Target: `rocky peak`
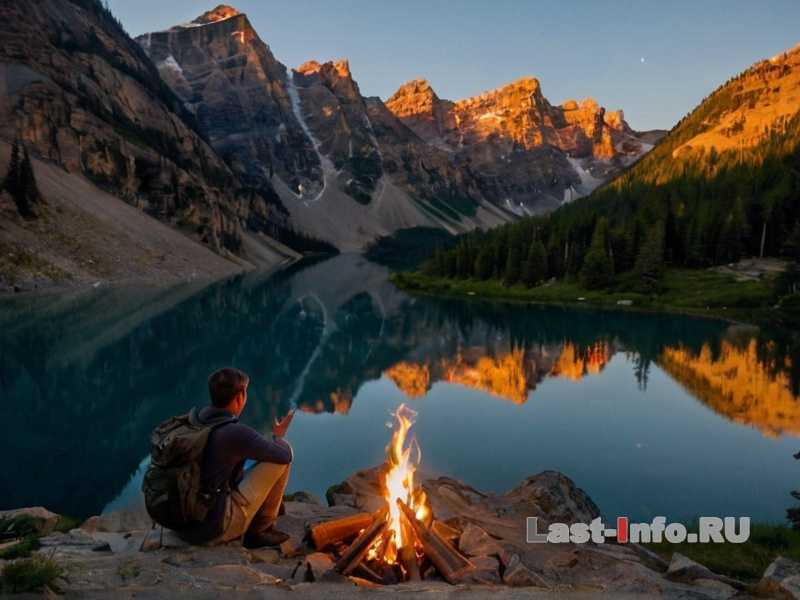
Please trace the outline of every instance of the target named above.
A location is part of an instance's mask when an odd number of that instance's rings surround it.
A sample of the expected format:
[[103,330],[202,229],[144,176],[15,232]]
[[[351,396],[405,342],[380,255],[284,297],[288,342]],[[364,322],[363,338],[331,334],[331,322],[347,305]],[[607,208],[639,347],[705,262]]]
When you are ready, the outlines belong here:
[[252,27],[245,14],[227,5],[221,5],[189,23],[164,31],[145,34],[136,38],[157,67],[162,78],[196,116],[203,133],[234,171],[250,186],[257,189],[271,190],[275,175],[294,192],[299,189],[314,190],[321,184],[319,161],[312,142],[305,134],[294,113],[287,83],[287,69],[274,56]]
[[388,109],[424,140],[429,141],[440,140],[445,133],[447,128],[446,122],[450,103],[443,102],[437,95],[426,79],[416,79],[403,84],[386,103]]
[[315,60],[307,61],[294,71],[301,76],[303,86],[307,87],[313,83],[321,83],[331,91],[340,101],[344,100],[361,103],[361,96],[357,83],[353,80],[347,58],[334,61],[328,61],[322,64]]
[[537,78],[527,76],[519,79],[498,88],[484,92],[482,94],[461,100],[455,103],[457,107],[467,107],[497,103],[508,104],[512,102],[524,102],[526,98],[533,102],[542,97],[541,87]]
[[192,23],[201,25],[213,23],[225,20],[242,13],[235,8],[229,5],[220,4],[215,8],[204,13],[193,21]]

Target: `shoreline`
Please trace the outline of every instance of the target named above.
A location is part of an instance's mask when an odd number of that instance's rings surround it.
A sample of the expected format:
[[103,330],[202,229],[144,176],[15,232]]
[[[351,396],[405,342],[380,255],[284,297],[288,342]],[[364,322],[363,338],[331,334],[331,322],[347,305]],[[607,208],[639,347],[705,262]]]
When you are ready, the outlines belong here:
[[[716,307],[682,306],[666,303],[660,303],[642,298],[640,294],[616,290],[607,291],[583,290],[563,282],[531,288],[507,287],[493,281],[461,280],[431,277],[414,272],[394,272],[389,280],[399,289],[408,294],[473,301],[492,302],[497,301],[523,305],[552,306],[573,309],[631,312],[645,314],[670,314],[698,318],[718,320],[741,325],[775,327],[781,324],[781,312],[772,307]],[[560,287],[566,287],[575,292],[571,297],[542,297],[541,292]]]

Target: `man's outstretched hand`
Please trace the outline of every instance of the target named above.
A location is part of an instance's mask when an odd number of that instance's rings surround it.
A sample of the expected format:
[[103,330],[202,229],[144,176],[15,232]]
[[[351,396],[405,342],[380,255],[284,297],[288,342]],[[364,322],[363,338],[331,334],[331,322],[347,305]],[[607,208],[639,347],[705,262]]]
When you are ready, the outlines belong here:
[[291,423],[294,416],[295,411],[293,408],[282,420],[274,420],[272,431],[273,435],[277,437],[284,437]]

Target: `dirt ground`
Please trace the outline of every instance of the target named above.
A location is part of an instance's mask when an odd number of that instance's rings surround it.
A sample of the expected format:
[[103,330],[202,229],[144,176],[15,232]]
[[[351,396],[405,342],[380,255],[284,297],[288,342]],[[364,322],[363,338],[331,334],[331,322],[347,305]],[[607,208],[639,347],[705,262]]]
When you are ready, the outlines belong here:
[[[161,285],[187,281],[215,279],[253,268],[273,268],[298,256],[292,251],[252,235],[245,240],[249,259],[225,258],[180,232],[97,187],[80,174],[68,173],[58,165],[33,159],[33,165],[38,187],[45,201],[38,218],[28,221],[18,215],[13,202],[7,194],[0,194],[0,293],[62,287],[97,287],[111,283]],[[0,177],[5,174],[10,154],[10,145],[0,142]]]

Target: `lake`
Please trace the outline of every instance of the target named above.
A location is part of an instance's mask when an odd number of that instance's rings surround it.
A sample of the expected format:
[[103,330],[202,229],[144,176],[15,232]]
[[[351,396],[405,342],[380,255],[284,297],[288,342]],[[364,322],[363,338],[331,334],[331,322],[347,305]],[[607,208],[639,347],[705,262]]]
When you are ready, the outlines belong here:
[[243,420],[262,431],[293,405],[300,408],[288,436],[296,453],[289,490],[309,490],[318,495],[356,470],[382,463],[392,411],[405,402],[419,414],[413,430],[421,447],[423,473],[454,476],[481,490],[503,492],[543,469],[559,469],[590,494],[607,518],[625,515],[644,520],[660,514],[677,521],[704,515],[750,516],[757,520],[783,521],[792,490],[800,487],[800,462],[793,459],[800,433],[800,355],[777,336],[748,326],[689,317],[411,297],[393,288],[385,269],[351,254],[269,275],[251,274],[207,286],[190,284],[168,289],[102,289],[56,297],[10,298],[0,301],[0,450],[5,461],[0,478],[0,509],[36,505],[81,518],[137,502],[150,431],[163,419],[207,402],[206,377],[215,368],[232,364],[251,374],[250,394]]

